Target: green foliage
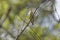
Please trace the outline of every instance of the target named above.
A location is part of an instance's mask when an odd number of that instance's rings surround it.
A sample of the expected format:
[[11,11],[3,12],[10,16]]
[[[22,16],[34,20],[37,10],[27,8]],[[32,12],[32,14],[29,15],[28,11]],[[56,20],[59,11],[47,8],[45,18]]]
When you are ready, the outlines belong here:
[[11,28],[9,26],[10,22],[8,18],[4,21],[3,26],[3,27],[7,29],[8,30]]
[[7,13],[8,7],[9,7],[7,2],[6,1],[2,1],[1,3],[0,1],[0,18],[5,14]]
[[57,40],[56,36],[53,35],[49,35],[45,37],[44,40]]
[[[41,35],[45,34],[44,33],[42,30],[47,28],[42,28],[38,26],[36,27],[31,27],[22,34],[19,38],[19,40],[38,40],[42,39],[41,38],[40,39]],[[45,29],[45,31],[46,31],[46,30]],[[24,38],[25,38],[26,39],[24,39]]]
[[11,23],[15,22],[14,21],[15,15],[12,11],[9,15],[10,24]]
[[59,29],[60,27],[60,23],[55,25],[54,24],[54,29]]
[[[38,7],[41,1],[42,0],[0,0],[0,19],[2,19],[2,21],[7,14],[8,14],[8,15],[3,23],[2,27],[3,25],[3,29],[4,28],[10,31],[11,29],[10,24],[13,24],[15,29],[15,26],[18,31],[19,26],[20,28],[22,24],[23,25],[22,28],[25,26],[26,26],[30,19],[30,17],[33,17],[29,15],[27,15],[27,13],[28,9],[27,11],[28,4],[27,6],[28,3],[31,7],[35,8]],[[24,31],[22,35],[20,36],[18,40],[60,40],[60,38],[58,38],[55,36],[48,33],[48,35],[46,31],[49,29],[45,27],[41,27],[37,25],[33,25],[31,26],[30,24],[30,28],[28,25],[28,29]],[[49,11],[43,10],[42,15],[40,16],[44,17],[48,15],[50,14],[47,14],[51,12]],[[56,29],[60,28],[60,24],[56,24],[54,28],[55,29]],[[11,6],[11,12],[9,13],[7,13],[10,6]],[[44,35],[45,31],[47,35]],[[23,23],[23,24],[20,23],[24,22]],[[44,14],[43,15],[43,13],[44,13]],[[4,16],[4,17],[3,18],[3,16]],[[35,17],[34,16],[34,18],[35,18]],[[37,20],[37,17],[36,18]],[[42,35],[43,35],[43,36],[42,37]],[[0,39],[1,40],[1,37]]]

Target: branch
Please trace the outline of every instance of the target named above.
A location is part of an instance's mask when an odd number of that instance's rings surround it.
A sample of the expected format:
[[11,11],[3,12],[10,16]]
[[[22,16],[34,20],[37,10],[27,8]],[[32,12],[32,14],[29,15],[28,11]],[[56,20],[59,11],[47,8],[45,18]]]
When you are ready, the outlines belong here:
[[1,19],[0,26],[0,28],[2,28],[9,34],[14,38],[15,38],[12,34],[3,27],[2,26],[4,22],[9,15],[9,14],[11,11],[11,7],[9,7],[7,14],[3,15],[5,16],[4,19]]
[[[16,40],[18,40],[18,39],[27,27],[28,27],[31,20],[30,20],[25,27],[17,37]],[[39,5],[34,12],[34,15],[35,13],[39,7]],[[33,19],[32,17],[31,19]]]
[[[17,37],[16,40],[18,40],[18,39],[22,34],[29,25],[29,23],[32,21],[30,20],[25,27]],[[35,14],[39,7],[40,8],[41,8],[40,5],[35,9],[34,14]],[[42,4],[43,4],[43,2],[39,3]],[[32,17],[31,19],[33,19]]]

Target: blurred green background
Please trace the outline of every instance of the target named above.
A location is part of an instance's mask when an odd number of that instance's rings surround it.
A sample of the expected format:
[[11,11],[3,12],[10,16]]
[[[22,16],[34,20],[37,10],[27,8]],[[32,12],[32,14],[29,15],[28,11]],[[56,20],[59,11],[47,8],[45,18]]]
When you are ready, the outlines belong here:
[[[48,27],[45,26],[42,26],[40,24],[44,23],[45,24],[45,22],[41,21],[41,23],[39,23],[39,20],[46,20],[44,19],[46,17],[47,18],[50,15],[49,13],[51,13],[51,10],[50,11],[45,9],[46,7],[45,6],[40,6],[43,7],[44,9],[40,9],[39,7],[36,13],[34,14],[35,16],[34,16],[34,25],[31,25],[31,23],[29,23],[28,27],[23,32],[20,36],[18,36],[22,30],[26,27],[26,25],[27,25],[30,19],[31,16],[30,16],[29,12],[30,12],[30,8],[32,8],[32,12],[34,12],[35,9],[41,4],[42,0],[0,0],[0,40],[60,40],[60,36],[59,35],[60,35],[59,29],[60,29],[60,23],[57,23],[55,24],[50,21],[51,24],[54,25],[54,26],[52,30],[49,30],[49,27],[51,27],[51,25],[50,24],[48,24],[49,23],[49,21],[48,22],[47,25]],[[50,5],[51,3],[49,4],[49,2],[46,3]],[[52,9],[49,7],[49,9]],[[38,15],[37,17],[36,15]],[[46,5],[45,3],[44,3]],[[40,11],[42,11],[40,12]],[[43,5],[43,4],[42,5]],[[33,18],[32,18],[33,19]],[[49,20],[49,19],[48,19]],[[48,25],[49,25],[49,26]],[[17,38],[18,37],[18,38]]]

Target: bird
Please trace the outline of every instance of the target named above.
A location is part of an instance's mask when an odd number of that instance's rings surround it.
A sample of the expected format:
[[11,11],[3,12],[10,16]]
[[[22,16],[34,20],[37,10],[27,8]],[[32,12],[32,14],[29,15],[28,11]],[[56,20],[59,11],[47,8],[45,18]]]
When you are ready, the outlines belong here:
[[33,26],[34,24],[34,12],[33,14],[32,9],[30,9],[30,21],[32,24]]

